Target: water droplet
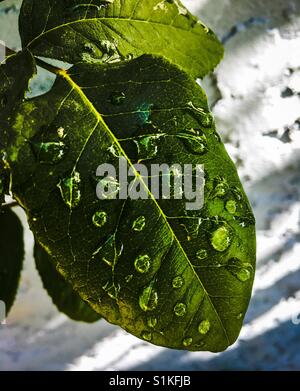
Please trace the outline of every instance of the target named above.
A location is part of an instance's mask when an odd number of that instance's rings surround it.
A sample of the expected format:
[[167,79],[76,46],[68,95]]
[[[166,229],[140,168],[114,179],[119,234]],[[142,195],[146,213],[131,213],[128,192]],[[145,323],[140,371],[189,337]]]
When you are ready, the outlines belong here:
[[227,211],[232,214],[235,214],[237,207],[236,202],[233,200],[229,200],[227,201],[225,206]]
[[251,274],[250,270],[246,269],[241,269],[236,275],[239,280],[243,282],[244,282],[250,279],[251,275]]
[[115,239],[115,235],[111,235],[102,246],[93,253],[93,257],[97,259],[99,259],[104,262],[111,267],[113,266],[118,256],[117,252]]
[[203,154],[207,152],[207,140],[204,134],[200,135],[195,135],[191,133],[181,133],[176,135],[176,136],[184,141],[184,143],[189,150],[193,153],[198,154]]
[[81,184],[80,173],[76,171],[74,171],[70,176],[65,178],[61,180],[60,181],[57,186],[59,189],[63,200],[66,205],[71,209],[72,209],[78,206],[80,202],[81,199],[80,182]]
[[147,341],[151,341],[152,339],[152,333],[148,331],[143,331],[141,335],[143,339]]
[[119,106],[123,104],[126,99],[126,96],[124,92],[116,92],[112,94],[110,98],[110,102],[114,105],[115,105]]
[[210,329],[210,321],[208,320],[204,320],[199,324],[198,329],[199,333],[203,335],[207,334]]
[[191,337],[189,337],[184,339],[183,340],[183,346],[188,347],[192,344],[193,340]]
[[63,127],[59,127],[57,130],[57,134],[59,139],[64,139],[66,137],[65,130]]
[[143,230],[145,226],[146,222],[146,220],[145,216],[140,216],[133,222],[132,227],[132,229],[139,232]]
[[40,163],[49,164],[56,164],[64,158],[68,148],[67,147],[62,141],[58,141],[60,142],[31,142],[32,149],[36,157]]
[[135,268],[138,272],[143,274],[148,272],[151,266],[150,257],[147,255],[139,255],[136,259],[134,263]]
[[188,105],[188,107],[199,119],[202,126],[207,128],[212,126],[213,122],[213,117],[211,113],[200,107],[196,107],[193,103],[194,102],[188,102],[187,107]]
[[118,194],[120,190],[120,184],[117,180],[117,179],[111,176],[107,176],[99,181],[97,187],[97,195],[99,199],[104,200],[111,200],[116,199]]
[[184,284],[184,279],[180,276],[176,276],[172,281],[172,286],[174,289],[178,289],[182,287]]
[[223,225],[213,232],[212,236],[211,237],[211,243],[213,247],[216,251],[222,252],[226,250],[230,245],[232,240],[232,233],[230,229],[227,225]]
[[148,286],[144,288],[139,298],[139,304],[141,309],[146,312],[147,311],[152,311],[157,308],[158,302],[158,295],[155,289],[153,288],[154,284],[154,279]]
[[127,275],[125,278],[125,282],[128,283],[132,280],[133,276],[132,273],[131,275]]
[[158,321],[156,317],[150,316],[152,317],[148,317],[147,322],[147,326],[150,328],[155,328],[155,325],[156,327]]
[[174,307],[174,312],[176,316],[181,317],[185,315],[187,307],[186,306],[184,303],[177,303]]
[[240,313],[236,316],[236,320],[237,318],[238,320],[242,318],[243,317],[243,313],[242,312]]
[[214,180],[214,184],[213,197],[224,197],[226,194],[229,188],[229,187],[225,178],[221,177],[216,177]]
[[208,255],[207,250],[203,249],[201,249],[197,251],[196,256],[199,260],[203,260],[203,259],[207,258]]
[[160,136],[144,136],[146,137],[141,137],[134,141],[137,146],[138,150],[138,159],[139,161],[148,160],[155,158],[157,156],[158,150],[157,140],[158,140]]
[[228,260],[228,265],[227,263],[226,269],[238,279],[242,282],[244,282],[248,281],[251,277],[253,268],[251,264],[249,263],[244,263],[240,260],[237,258],[232,258]]
[[139,119],[140,120],[142,124],[149,123],[151,114],[151,110],[153,106],[153,104],[149,103],[145,102],[147,103],[144,103],[138,107],[137,112]]
[[93,224],[97,227],[102,227],[106,224],[107,220],[107,213],[104,211],[98,211],[93,215],[92,220]]
[[111,281],[107,281],[105,285],[102,286],[102,289],[106,292],[108,296],[114,300],[117,300],[120,289],[120,287],[116,287],[113,281],[109,280]]

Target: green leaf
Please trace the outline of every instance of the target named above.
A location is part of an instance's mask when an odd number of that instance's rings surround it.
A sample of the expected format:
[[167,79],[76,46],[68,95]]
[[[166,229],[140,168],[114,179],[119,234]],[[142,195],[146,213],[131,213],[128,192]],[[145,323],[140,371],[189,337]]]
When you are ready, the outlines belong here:
[[60,312],[62,312],[72,319],[77,321],[81,321],[91,323],[97,321],[101,318],[88,304],[84,302],[71,286],[56,270],[48,253],[39,245],[35,242],[34,255],[37,269],[43,282],[44,288],[45,288]]
[[22,225],[18,217],[9,209],[7,208],[0,212],[0,291],[0,300],[4,302],[6,306],[7,315],[13,304],[17,292],[24,255],[23,230]]
[[[239,180],[236,170],[216,132],[212,116],[209,112],[205,93],[190,77],[163,59],[145,55],[135,60],[114,65],[82,64],[61,72],[52,90],[47,94],[24,103],[12,126],[18,135],[19,150],[11,158],[13,193],[26,210],[31,228],[40,243],[51,252],[52,257],[67,279],[86,301],[109,322],[117,324],[136,336],[158,345],[180,349],[222,351],[234,342],[238,336],[251,294],[255,265],[255,231],[253,214]],[[150,170],[151,164],[204,164],[206,182],[204,208],[193,211],[186,210],[186,200],[163,199],[127,200],[112,199],[100,200],[96,197],[96,168],[103,163],[119,164],[117,156],[125,156],[130,165],[141,160]]]
[[22,101],[28,88],[29,81],[36,72],[35,61],[31,53],[27,50],[7,57],[5,63],[1,63],[0,68],[0,122],[5,121],[10,112],[16,107],[16,105]]
[[25,51],[17,54],[10,55],[5,62],[0,64],[0,207],[4,200],[4,196],[9,193],[9,174],[8,165],[6,161],[6,153],[5,148],[9,145],[15,143],[14,136],[9,127],[8,119],[12,114],[12,112],[17,110],[18,106],[22,101],[28,88],[29,81],[36,72],[35,63],[31,53],[26,50]]
[[107,1],[93,0],[89,1],[83,0],[50,0],[46,1],[34,0],[24,0],[21,11],[20,20],[20,32],[22,39],[23,47],[28,47],[36,55],[63,60],[74,64],[82,61],[91,63],[98,62],[115,62],[125,59],[134,58],[144,54],[153,54],[163,56],[183,69],[194,77],[203,77],[215,68],[223,56],[223,48],[212,31],[195,17],[177,0],[115,0]]

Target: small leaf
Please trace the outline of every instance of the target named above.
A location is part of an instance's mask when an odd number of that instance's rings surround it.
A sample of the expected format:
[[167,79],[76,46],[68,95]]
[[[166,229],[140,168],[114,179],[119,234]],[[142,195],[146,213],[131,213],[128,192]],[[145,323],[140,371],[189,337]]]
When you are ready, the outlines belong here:
[[60,312],[62,312],[72,319],[77,321],[81,321],[89,323],[96,322],[102,317],[94,311],[87,303],[82,300],[76,291],[72,287],[58,272],[55,267],[51,258],[43,248],[35,242],[34,255],[37,269],[43,282],[44,287]]
[[[49,250],[66,278],[85,300],[108,321],[119,325],[134,335],[155,344],[178,349],[221,351],[232,344],[238,337],[250,298],[255,268],[255,234],[254,217],[234,166],[218,136],[204,91],[185,73],[163,59],[150,56],[143,56],[135,60],[114,65],[82,64],[61,72],[52,90],[47,94],[25,102],[13,122],[12,127],[19,140],[17,153],[8,151],[12,175],[13,193],[26,210],[31,228],[40,243]],[[114,177],[95,180],[96,170],[101,163],[110,163],[117,168],[118,156],[125,157],[130,166],[142,160],[151,175],[152,164],[203,164],[205,173],[205,189],[204,206],[201,210],[190,211],[186,209],[186,199],[144,199],[111,199],[121,188]],[[62,139],[68,150],[61,159],[51,162],[43,156],[42,162],[32,147],[32,141],[52,143]],[[100,200],[95,196],[99,181],[110,190],[106,199]]]
[[0,300],[4,302],[6,306],[7,315],[13,304],[17,292],[22,266],[24,255],[23,228],[18,216],[9,209],[7,208],[0,212],[0,291]]
[[222,46],[212,31],[191,14],[178,0],[171,1],[165,0],[130,0],[122,1],[116,0],[106,1],[98,0],[86,1],[70,0],[66,1],[56,0],[43,1],[39,0],[24,0],[20,16],[20,32],[22,39],[23,47],[28,47],[35,55],[59,59],[73,64],[80,62],[116,62],[122,59],[132,59],[144,54],[153,54],[163,56],[183,69],[194,77],[202,77],[214,69],[224,55]]
[[28,88],[29,81],[36,72],[35,61],[31,54],[27,49],[22,52],[14,54],[7,57],[5,63],[1,63],[0,68],[0,122],[4,121],[10,112],[15,109],[16,105],[22,101]]
[[25,50],[24,52],[12,55],[7,58],[5,63],[0,64],[0,207],[4,200],[4,195],[9,193],[9,175],[8,164],[6,160],[6,153],[5,149],[8,145],[15,144],[17,140],[13,140],[13,134],[9,128],[8,119],[13,111],[17,110],[18,106],[22,101],[28,88],[29,80],[32,78],[36,71],[34,59],[29,51]]

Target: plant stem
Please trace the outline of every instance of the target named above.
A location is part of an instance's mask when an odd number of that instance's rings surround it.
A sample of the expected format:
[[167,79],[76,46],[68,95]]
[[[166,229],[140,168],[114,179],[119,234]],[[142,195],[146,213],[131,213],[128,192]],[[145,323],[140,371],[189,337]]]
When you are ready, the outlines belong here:
[[[46,70],[54,74],[59,75],[65,72],[65,70],[54,66],[36,57],[34,57],[35,60],[37,65]],[[17,54],[17,52],[5,46],[5,50],[9,57],[10,56],[16,54]]]

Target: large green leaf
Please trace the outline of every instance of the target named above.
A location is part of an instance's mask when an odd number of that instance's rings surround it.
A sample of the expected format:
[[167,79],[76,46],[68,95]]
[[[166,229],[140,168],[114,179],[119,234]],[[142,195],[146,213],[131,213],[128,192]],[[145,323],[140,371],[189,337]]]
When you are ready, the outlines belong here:
[[101,318],[88,304],[84,302],[71,286],[57,271],[51,260],[51,258],[41,246],[36,243],[34,250],[34,255],[37,269],[43,282],[44,287],[52,299],[54,304],[56,305],[58,309],[72,319],[78,321],[82,321],[90,323],[97,321]]
[[17,292],[24,254],[23,233],[22,225],[18,217],[9,209],[7,208],[0,212],[0,300],[4,302],[6,306],[6,312],[8,313],[12,306]]
[[214,69],[223,56],[223,47],[211,30],[189,13],[179,0],[112,0],[108,1],[96,0],[49,0],[45,1],[37,0],[24,0],[21,11],[20,20],[20,31],[22,39],[23,47],[29,47],[36,55],[64,60],[70,63],[106,61],[113,62],[128,58],[134,58],[144,54],[154,54],[163,56],[195,77],[202,77]]
[[[19,151],[10,158],[14,195],[27,211],[31,228],[41,244],[51,255],[58,268],[86,301],[108,321],[119,325],[131,333],[155,344],[180,349],[221,351],[234,342],[238,336],[251,294],[255,265],[255,230],[252,212],[239,180],[236,170],[216,132],[203,90],[187,75],[163,59],[145,56],[132,61],[113,65],[83,64],[73,67],[68,73],[61,71],[56,83],[50,93],[24,103],[12,125],[18,136]],[[197,211],[186,211],[185,200],[148,199],[144,200],[99,200],[96,196],[96,168],[102,163],[118,164],[117,156],[125,156],[130,164],[142,161],[149,167],[154,163],[204,164],[206,179],[204,208]]]

